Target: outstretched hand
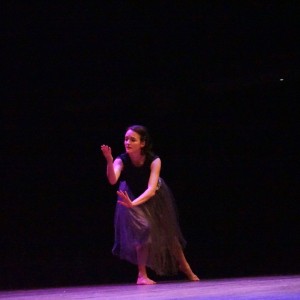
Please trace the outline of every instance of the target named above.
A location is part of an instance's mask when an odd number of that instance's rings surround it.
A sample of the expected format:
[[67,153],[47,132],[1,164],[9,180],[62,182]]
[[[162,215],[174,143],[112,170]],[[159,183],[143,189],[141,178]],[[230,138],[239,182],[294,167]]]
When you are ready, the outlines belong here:
[[126,191],[122,192],[124,191],[117,191],[118,196],[122,199],[117,201],[117,202],[122,205],[128,208],[132,208],[133,206],[133,204]]
[[112,152],[111,148],[107,145],[101,145],[101,147],[100,147],[102,152],[104,156],[107,161],[108,162],[112,162],[113,160]]

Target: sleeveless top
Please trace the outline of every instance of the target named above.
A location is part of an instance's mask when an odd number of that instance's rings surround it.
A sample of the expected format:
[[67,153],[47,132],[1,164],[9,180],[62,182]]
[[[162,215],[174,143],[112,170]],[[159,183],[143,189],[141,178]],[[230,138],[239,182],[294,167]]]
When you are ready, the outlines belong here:
[[149,180],[151,163],[155,160],[158,156],[154,154],[147,156],[143,165],[138,167],[134,165],[131,161],[129,156],[126,152],[118,156],[122,161],[124,166],[120,177],[120,181],[125,181],[131,190],[134,196],[137,197],[141,194],[147,189]]

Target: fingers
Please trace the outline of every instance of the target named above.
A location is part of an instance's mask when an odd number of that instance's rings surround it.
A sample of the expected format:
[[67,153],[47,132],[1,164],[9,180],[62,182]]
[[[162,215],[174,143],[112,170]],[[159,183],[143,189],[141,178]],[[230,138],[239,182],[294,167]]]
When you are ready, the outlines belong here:
[[129,199],[127,192],[125,191],[117,191],[117,193],[119,196],[128,197]]
[[100,149],[101,149],[103,155],[106,159],[108,161],[113,161],[112,152],[111,148],[107,145],[101,145]]
[[118,202],[117,200],[117,203],[124,206],[125,207],[130,208],[133,206],[131,205],[119,200]]
[[122,205],[129,208],[133,207],[132,201],[130,199],[126,191],[117,191],[117,193],[120,197],[123,200],[118,200],[117,202]]
[[117,194],[122,197],[124,196],[124,192],[122,191],[117,191]]
[[101,147],[100,147],[103,153],[104,152],[111,152],[111,147],[110,147],[107,145],[101,145]]
[[125,192],[121,191],[117,191],[117,193],[123,200],[127,201],[131,201],[126,191]]
[[116,192],[120,193],[129,199],[130,199],[129,195],[128,195],[127,191],[118,191]]

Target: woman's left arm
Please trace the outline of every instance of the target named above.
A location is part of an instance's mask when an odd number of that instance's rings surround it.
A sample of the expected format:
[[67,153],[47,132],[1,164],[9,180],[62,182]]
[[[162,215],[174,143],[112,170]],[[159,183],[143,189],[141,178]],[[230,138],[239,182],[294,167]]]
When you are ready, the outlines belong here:
[[129,197],[127,193],[122,191],[118,191],[117,193],[121,198],[123,200],[119,200],[118,203],[130,208],[141,204],[146,202],[147,201],[152,197],[155,195],[157,187],[160,174],[161,166],[161,162],[160,158],[156,158],[151,164],[150,169],[150,174],[147,188],[142,194],[132,201]]

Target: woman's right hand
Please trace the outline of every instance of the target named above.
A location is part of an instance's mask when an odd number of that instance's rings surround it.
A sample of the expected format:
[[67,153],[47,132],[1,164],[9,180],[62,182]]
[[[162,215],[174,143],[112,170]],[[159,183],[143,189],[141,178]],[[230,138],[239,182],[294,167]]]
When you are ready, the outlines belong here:
[[109,162],[113,162],[113,158],[111,148],[109,146],[105,145],[101,145],[101,150],[104,156],[108,163]]

